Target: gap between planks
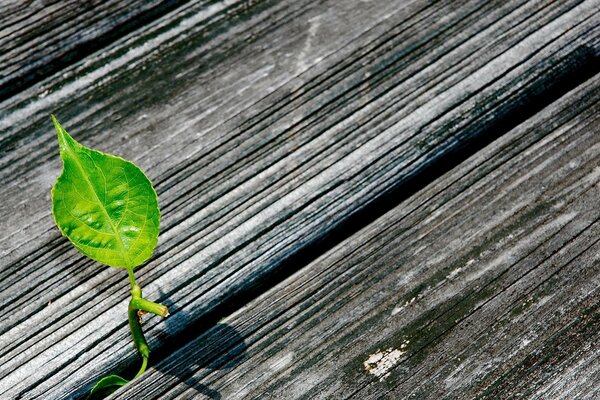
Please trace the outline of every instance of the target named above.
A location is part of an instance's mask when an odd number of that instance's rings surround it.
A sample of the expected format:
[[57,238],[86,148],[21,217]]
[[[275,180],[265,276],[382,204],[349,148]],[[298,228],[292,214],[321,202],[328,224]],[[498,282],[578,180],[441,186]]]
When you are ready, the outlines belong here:
[[[172,170],[172,149],[155,139],[150,123],[134,124],[143,112],[138,110],[117,128],[132,126],[119,132],[101,130],[98,115],[111,111],[102,121],[131,109],[124,99],[101,96],[111,91],[102,82],[138,87],[147,77],[117,68],[110,79],[97,74],[99,88],[83,79],[85,89],[65,105],[91,142],[130,151],[141,144],[151,144],[158,153],[127,156],[152,166],[148,171],[157,178],[165,174],[163,195],[174,204],[165,217],[166,231],[154,261],[142,269],[142,280],[151,282],[146,292],[178,302],[182,311],[171,319],[171,331],[166,334],[154,322],[148,325],[155,347],[193,334],[203,315],[210,315],[211,307],[237,307],[227,299],[281,271],[283,260],[331,231],[339,222],[390,189],[397,181],[419,173],[438,153],[422,143],[446,144],[439,151],[452,151],[460,140],[469,141],[486,132],[486,119],[507,104],[529,98],[530,85],[550,82],[539,77],[561,75],[561,71],[578,71],[573,65],[556,63],[571,57],[584,36],[592,45],[596,33],[593,21],[581,17],[595,8],[595,2],[550,4],[511,2],[496,10],[487,10],[467,1],[462,9],[440,3],[440,9],[416,7],[387,15],[383,6],[372,17],[377,27],[352,30],[353,41],[341,34],[314,51],[313,67],[295,79],[296,70],[280,77],[273,89],[273,76],[244,84],[261,89],[265,96],[255,103],[247,96],[231,106],[224,104],[240,90],[217,79],[208,90],[225,89],[217,112],[196,114],[183,128],[163,114],[150,118],[157,126],[173,128],[174,149],[190,160]],[[15,203],[21,196],[33,199],[27,210],[32,225],[11,237],[3,280],[10,283],[5,304],[21,311],[2,325],[10,328],[4,355],[14,365],[45,366],[46,382],[24,381],[10,390],[37,390],[38,395],[58,396],[94,381],[98,372],[121,368],[134,362],[125,325],[115,325],[115,311],[124,304],[126,293],[118,284],[121,277],[110,272],[94,270],[65,244],[59,245],[55,231],[41,221],[49,221],[43,194],[51,178],[47,173],[32,186],[23,185],[48,167],[37,164],[55,159],[52,138],[37,115],[40,109],[17,103],[4,105],[21,119],[33,109],[29,123],[11,129],[5,137],[16,137],[21,145],[4,157],[3,176],[13,178],[4,200],[12,218],[23,218]],[[247,74],[248,55],[263,48],[299,49],[306,44],[291,34],[324,10],[326,20],[356,18],[360,10],[310,8],[297,1],[295,7],[280,7],[282,23],[273,29],[263,17],[250,19],[262,35],[234,60],[240,77]],[[200,111],[192,89],[179,95],[183,115]],[[444,19],[433,25],[426,22],[439,14],[453,21],[473,21],[461,31],[440,31],[440,26],[455,26]],[[303,201],[290,213],[291,223],[284,223],[286,206],[279,198],[290,192]],[[322,185],[323,166],[335,171],[349,169],[351,174],[335,176],[335,185]],[[60,88],[57,96],[34,101],[39,107],[51,108],[64,99]],[[189,78],[198,73],[187,61],[170,67]],[[186,129],[207,121],[203,136],[185,135]],[[272,118],[254,118],[276,109],[283,99],[287,107]],[[350,54],[341,75],[326,73]],[[406,127],[405,144],[387,140]],[[460,139],[460,129],[471,124],[475,136]],[[203,41],[191,56],[201,61],[206,54]],[[35,287],[24,292],[22,276],[28,273]],[[498,101],[491,110],[472,108],[491,100]],[[47,88],[41,85],[22,95],[24,100],[37,91],[42,94]],[[33,163],[23,156],[32,151],[40,153]],[[246,238],[252,227],[258,227],[253,243]],[[265,52],[259,61],[269,63],[274,53]],[[56,301],[52,310],[47,309],[48,292]],[[197,270],[197,261],[211,260],[203,270]],[[119,143],[121,134],[129,135],[133,142]],[[306,225],[303,219],[312,214],[320,217]],[[303,16],[293,23],[285,21],[285,16]],[[95,294],[104,300],[89,308]],[[131,67],[139,71],[146,65],[143,60]],[[15,219],[9,219],[4,226],[11,232]],[[108,60],[101,57],[85,66],[104,63]],[[95,93],[99,97],[93,101],[81,100]],[[265,64],[249,64],[259,72]],[[21,353],[27,347],[35,347],[35,352]],[[506,30],[507,38],[493,40]],[[277,141],[284,134],[293,141]],[[253,129],[243,130],[247,120]],[[296,66],[286,60],[283,66]],[[423,32],[415,38],[413,30]],[[85,295],[92,288],[97,292]]]
[[[173,353],[138,380],[111,397],[115,399],[158,397],[166,399],[208,396],[212,398],[411,398],[504,398],[519,395],[559,398],[589,398],[599,391],[600,354],[592,349],[598,338],[600,277],[598,264],[600,216],[595,205],[600,197],[598,163],[600,159],[599,114],[600,76],[596,76],[585,86],[579,87],[402,203],[385,215]],[[402,354],[379,376],[369,375],[364,365],[371,355],[391,347]]]

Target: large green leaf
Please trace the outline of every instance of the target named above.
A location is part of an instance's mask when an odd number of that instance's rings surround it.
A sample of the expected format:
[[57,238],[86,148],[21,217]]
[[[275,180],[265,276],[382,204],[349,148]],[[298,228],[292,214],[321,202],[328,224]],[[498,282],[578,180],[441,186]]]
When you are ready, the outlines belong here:
[[136,165],[121,158],[85,147],[75,141],[59,123],[52,115],[58,138],[61,157],[63,161],[63,171],[52,189],[53,216],[60,230],[80,251],[96,261],[110,266],[132,269],[146,261],[151,255],[157,243],[160,217],[156,193],[149,180]]

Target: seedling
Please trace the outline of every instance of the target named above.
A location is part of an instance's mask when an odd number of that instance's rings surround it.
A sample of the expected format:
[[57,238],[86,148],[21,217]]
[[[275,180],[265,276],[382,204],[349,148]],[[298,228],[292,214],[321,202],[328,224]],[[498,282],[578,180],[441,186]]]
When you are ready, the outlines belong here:
[[[56,225],[60,230],[83,254],[100,263],[127,271],[131,288],[131,298],[128,309],[128,318],[134,344],[142,358],[142,365],[134,379],[144,373],[148,362],[150,350],[143,334],[140,322],[140,314],[148,312],[164,317],[169,316],[167,307],[143,298],[141,289],[135,280],[134,269],[149,259],[158,241],[160,215],[156,193],[150,181],[136,165],[121,158],[85,147],[75,141],[52,115],[52,120],[57,133],[63,170],[52,189],[52,211]],[[116,375],[110,375],[103,378],[93,387],[90,396],[101,393],[109,393],[126,384],[128,380]]]

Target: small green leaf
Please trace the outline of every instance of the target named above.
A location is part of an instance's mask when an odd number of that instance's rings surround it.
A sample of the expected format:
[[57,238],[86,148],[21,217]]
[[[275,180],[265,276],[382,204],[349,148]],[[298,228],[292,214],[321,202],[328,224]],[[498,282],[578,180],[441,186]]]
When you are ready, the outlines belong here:
[[148,178],[136,165],[121,158],[85,147],[75,141],[52,115],[60,148],[60,155],[63,161],[63,171],[52,189],[52,209],[55,221],[60,230],[82,253],[103,264],[114,267],[133,269],[150,258],[157,243],[160,217],[156,192]]
[[117,375],[109,375],[100,379],[92,389],[86,400],[97,398],[101,398],[110,394],[117,390],[118,388],[127,384],[129,381]]

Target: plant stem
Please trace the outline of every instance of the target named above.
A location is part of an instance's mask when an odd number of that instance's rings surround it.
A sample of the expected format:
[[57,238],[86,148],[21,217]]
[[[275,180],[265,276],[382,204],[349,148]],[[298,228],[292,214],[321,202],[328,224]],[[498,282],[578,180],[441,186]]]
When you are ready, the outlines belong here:
[[133,269],[131,268],[127,268],[130,284],[132,291],[136,285],[137,287],[137,285],[133,271]]
[[133,301],[130,301],[128,311],[128,316],[130,329],[132,333],[134,344],[141,355],[145,358],[149,358],[150,349],[146,341],[142,331],[141,325],[138,318],[138,309],[134,308]]
[[142,310],[164,317],[168,316],[168,311],[167,307],[161,304],[150,301],[141,297],[137,298],[133,297],[131,301],[133,307],[138,310]]
[[138,313],[139,310],[150,312],[163,317],[168,316],[168,309],[164,305],[147,300],[142,297],[142,291],[140,287],[136,282],[133,269],[127,269],[131,288],[131,293],[132,297],[129,303],[128,310],[128,317],[130,329],[132,333],[134,344],[140,354],[143,358],[142,366],[134,379],[143,374],[147,366],[150,350],[143,333]]
[[145,372],[147,365],[148,359],[147,357],[143,357],[143,361],[139,371],[138,372],[133,379],[135,379],[137,378]]

